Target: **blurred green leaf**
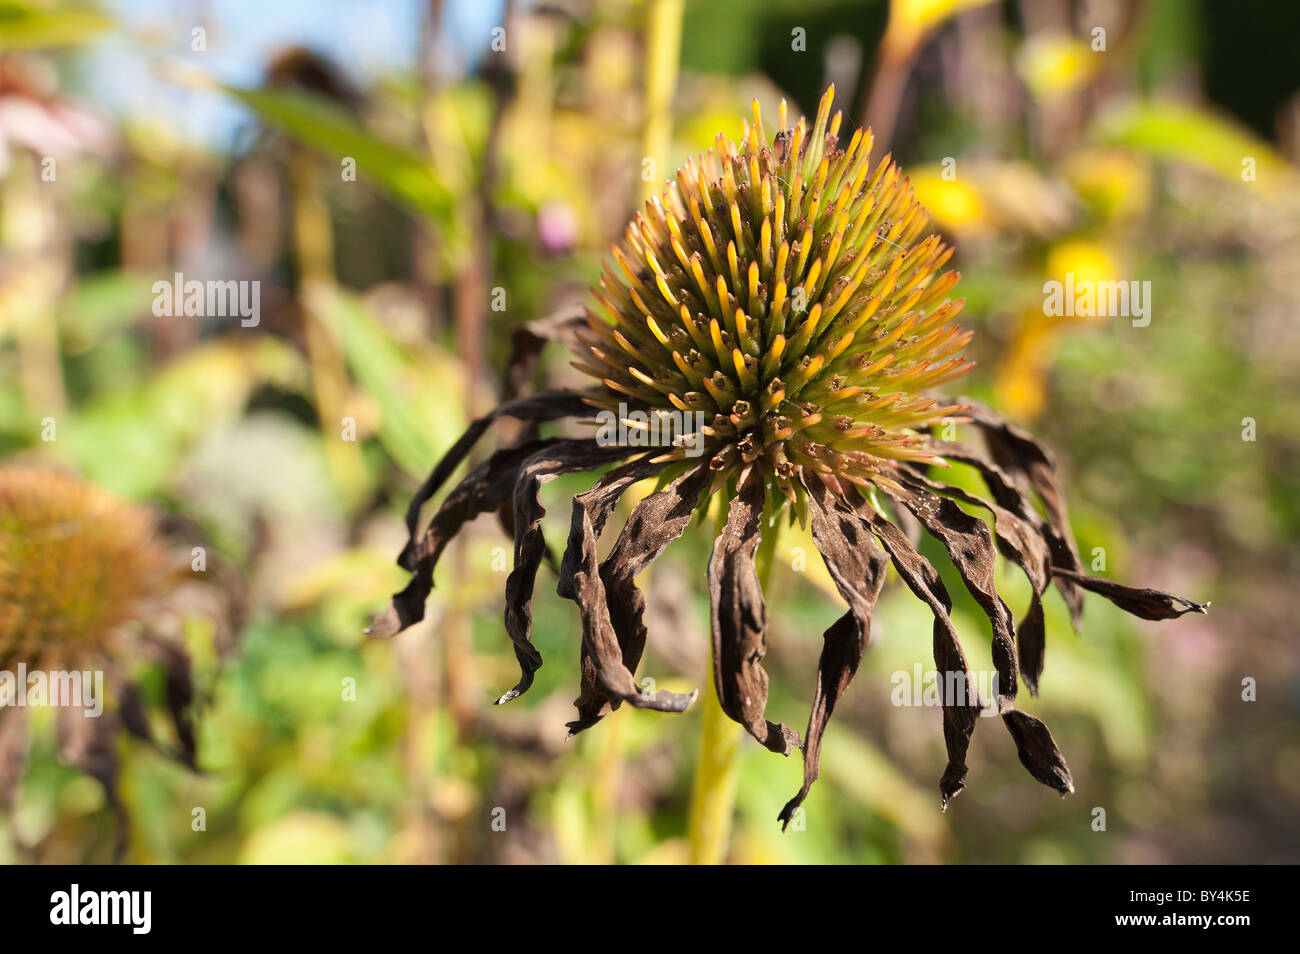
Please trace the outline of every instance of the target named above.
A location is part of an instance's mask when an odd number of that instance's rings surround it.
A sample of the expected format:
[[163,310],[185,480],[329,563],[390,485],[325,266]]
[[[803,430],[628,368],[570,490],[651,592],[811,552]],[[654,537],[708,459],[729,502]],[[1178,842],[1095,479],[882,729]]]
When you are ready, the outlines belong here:
[[377,434],[382,445],[404,470],[420,477],[456,437],[465,420],[458,402],[448,396],[464,392],[458,383],[461,373],[454,359],[428,346],[417,350],[404,350],[357,298],[324,285],[314,284],[305,289],[304,299],[334,333],[343,350],[349,368],[365,392],[377,403],[380,415]]
[[159,494],[171,485],[183,453],[203,434],[240,414],[253,390],[266,380],[287,381],[292,375],[296,357],[287,346],[271,339],[262,339],[252,348],[221,341],[199,347],[135,389],[101,398],[60,428],[57,447],[81,473],[118,493],[138,499]]
[[52,7],[13,0],[0,0],[0,50],[36,49],[87,43],[115,25],[112,19],[90,8]]
[[1104,143],[1121,145],[1160,159],[1196,164],[1231,181],[1242,182],[1243,159],[1255,159],[1258,181],[1265,183],[1291,177],[1294,172],[1269,145],[1233,123],[1206,111],[1176,103],[1155,101],[1131,106],[1110,113],[1099,120],[1093,131],[1094,138]]
[[141,313],[141,302],[148,302],[152,282],[146,277],[116,270],[107,270],[100,273],[84,276],[59,304],[57,314],[61,337],[65,350],[74,354],[100,344],[113,334],[129,326]]
[[419,154],[403,145],[380,139],[338,106],[318,96],[292,89],[250,89],[222,85],[223,90],[295,139],[324,153],[337,162],[348,156],[356,161],[358,180],[373,183],[418,214],[428,218],[439,227],[444,241],[454,247],[458,245],[450,193],[434,175],[430,165]]

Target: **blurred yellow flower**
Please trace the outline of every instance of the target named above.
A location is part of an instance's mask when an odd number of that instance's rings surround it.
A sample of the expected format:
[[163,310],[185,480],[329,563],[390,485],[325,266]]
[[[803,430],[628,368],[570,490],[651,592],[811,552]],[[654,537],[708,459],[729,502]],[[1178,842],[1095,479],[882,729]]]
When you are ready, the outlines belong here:
[[988,224],[984,201],[977,187],[968,181],[946,180],[940,175],[923,172],[912,176],[913,188],[918,199],[932,214],[935,219],[947,228],[957,232],[982,231]]
[[1015,65],[1017,71],[1037,99],[1055,99],[1070,93],[1089,80],[1098,70],[1101,61],[1088,45],[1066,34],[1043,34],[1028,38],[1017,55]]
[[1119,222],[1130,221],[1142,213],[1150,204],[1152,193],[1152,175],[1147,163],[1129,151],[1115,148],[1084,149],[1072,154],[1063,162],[1062,171],[1063,175],[1087,207],[1101,220]]
[[882,45],[887,56],[903,58],[911,54],[927,33],[958,13],[988,4],[992,0],[892,0],[888,27]]

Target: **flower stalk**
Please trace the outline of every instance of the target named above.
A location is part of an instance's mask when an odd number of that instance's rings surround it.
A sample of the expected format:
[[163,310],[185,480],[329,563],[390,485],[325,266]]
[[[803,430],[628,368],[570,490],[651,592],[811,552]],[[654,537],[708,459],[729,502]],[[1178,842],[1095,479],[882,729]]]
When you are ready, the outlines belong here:
[[[716,691],[706,691],[702,703],[701,735],[697,753],[688,820],[689,861],[696,865],[717,865],[725,860],[730,841],[731,820],[734,814],[741,726],[729,718],[720,705]],[[756,553],[756,567],[762,591],[769,592],[780,526],[777,519],[770,520]]]

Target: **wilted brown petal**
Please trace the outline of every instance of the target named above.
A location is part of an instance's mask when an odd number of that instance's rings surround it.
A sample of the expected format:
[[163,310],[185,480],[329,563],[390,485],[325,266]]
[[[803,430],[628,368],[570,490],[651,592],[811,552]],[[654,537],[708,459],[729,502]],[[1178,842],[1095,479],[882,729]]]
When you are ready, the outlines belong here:
[[[1064,494],[1056,478],[1054,456],[1033,435],[1000,417],[985,405],[960,397],[959,402],[970,406],[969,416],[980,427],[994,461],[1018,488],[1032,487],[1042,500],[1047,513],[1052,565],[1067,570],[1082,571],[1082,564],[1069,523]],[[1074,583],[1053,573],[1053,581],[1067,603],[1075,631],[1079,630],[1082,611],[1082,595]]]
[[[964,445],[945,442],[935,442],[936,452],[945,457],[973,467],[979,472],[998,503],[1034,529],[1043,542],[1049,563],[1048,572],[1050,579],[1053,566],[1071,564],[1075,560],[1066,541],[1034,508],[1025,494],[1005,471]],[[1045,661],[1045,624],[1038,582],[1031,577],[1037,595],[1018,631],[1020,651],[1020,670],[1032,692],[1036,694]],[[1068,605],[1074,627],[1078,631],[1082,605],[1082,592],[1069,580],[1055,579],[1056,586]]]
[[761,663],[766,652],[765,639],[766,618],[764,598],[754,562],[760,538],[765,494],[764,481],[753,472],[730,502],[727,519],[715,543],[708,567],[713,649],[713,667],[715,687],[722,710],[769,750],[788,756],[792,746],[801,745],[796,733],[783,724],[775,724],[765,718],[769,679]]
[[990,530],[985,522],[967,513],[952,500],[935,495],[927,490],[901,486],[882,485],[881,489],[892,499],[912,512],[931,535],[943,544],[964,583],[989,620],[993,631],[993,661],[999,677],[999,712],[1004,702],[1014,699],[1018,691],[1014,625],[1010,611],[996,590],[995,581],[996,560]]
[[600,568],[610,619],[623,654],[623,665],[634,674],[639,664],[646,644],[647,630],[644,621],[645,598],[633,580],[674,540],[678,539],[685,530],[711,477],[706,467],[700,466],[682,476],[665,488],[648,496],[636,506]]
[[[888,554],[900,577],[916,596],[930,606],[934,618],[933,633],[933,651],[944,713],[944,736],[949,761],[940,782],[943,807],[964,788],[967,769],[965,757],[980,709],[977,690],[955,630],[950,619],[951,599],[938,573],[933,566],[915,550],[902,531],[863,500],[856,503],[857,512],[869,526]],[[966,689],[964,693],[958,691],[959,679]]]
[[1107,579],[1061,569],[1056,569],[1054,573],[1069,579],[1085,589],[1103,596],[1130,614],[1149,620],[1173,619],[1190,612],[1206,613],[1210,604],[1201,604],[1158,590],[1126,586]]
[[886,493],[912,511],[932,535],[943,543],[968,590],[984,611],[993,628],[992,656],[998,681],[997,694],[998,712],[1016,744],[1021,761],[1038,780],[1062,791],[1071,791],[1068,768],[1047,727],[1037,719],[1016,709],[1013,704],[1018,692],[1017,676],[1018,664],[1011,613],[995,589],[994,576],[996,562],[989,528],[983,521],[965,512],[953,500],[939,497],[922,489],[881,487]]
[[464,524],[481,514],[495,509],[510,498],[523,464],[533,455],[557,441],[533,441],[499,450],[472,470],[449,494],[418,544],[408,542],[398,562],[414,574],[406,589],[391,598],[388,605],[366,631],[367,635],[382,638],[390,637],[423,619],[427,597],[433,586],[433,573],[442,551]]
[[189,654],[182,648],[156,638],[147,638],[141,645],[142,652],[157,657],[163,664],[165,676],[165,698],[177,741],[176,747],[161,741],[154,733],[139,685],[125,676],[118,667],[109,665],[107,676],[116,688],[117,718],[130,735],[147,743],[168,757],[180,762],[190,769],[197,772],[193,714],[191,710],[195,697]]
[[194,693],[190,657],[184,649],[174,644],[157,641],[155,646],[163,662],[165,674],[165,698],[169,714],[176,732],[179,745],[178,757],[187,766],[195,769],[196,747],[193,719],[190,708],[194,700]]
[[536,422],[555,420],[559,418],[589,415],[590,409],[578,395],[565,392],[545,392],[540,394],[515,399],[501,404],[488,414],[473,421],[464,433],[438,463],[410,501],[405,518],[408,531],[408,541],[398,560],[398,564],[409,571],[413,571],[420,513],[424,503],[431,499],[467,456],[473,447],[496,419],[503,417]]
[[598,540],[624,492],[634,484],[659,474],[667,464],[654,462],[655,454],[648,454],[607,472],[591,489],[576,496],[571,526],[560,569],[556,593],[565,599],[577,599],[573,578],[583,558],[584,529],[578,513],[578,505],[580,501],[590,519],[593,536]]
[[906,480],[918,484],[924,489],[939,493],[988,510],[994,517],[994,533],[1000,552],[1021,567],[1032,587],[1031,603],[1016,630],[1019,664],[1019,670],[1032,694],[1036,696],[1045,658],[1045,620],[1041,598],[1049,582],[1050,562],[1048,546],[1037,527],[1002,506],[955,487],[935,482],[918,473],[909,473]]
[[124,726],[131,735],[143,741],[158,745],[147,715],[139,686],[133,680],[121,679],[119,683],[118,698],[118,712]]
[[1003,720],[1015,742],[1021,762],[1034,778],[1064,795],[1074,791],[1072,778],[1063,756],[1046,725],[1040,720],[1018,709],[1011,708],[1002,713]]
[[[625,491],[634,484],[658,473],[665,465],[652,462],[651,454],[608,471],[592,489],[575,497],[570,533],[561,564],[556,591],[559,596],[576,601],[578,597],[575,580],[583,561],[586,548],[594,550],[605,525]],[[580,656],[580,696],[574,701],[579,713],[578,719],[568,724],[572,735],[592,726],[622,701],[611,700],[600,686],[595,663],[584,638]]]
[[[574,335],[577,328],[585,325],[585,311],[579,307],[572,307],[516,327],[511,334],[511,349],[505,368],[502,399],[510,402],[532,391],[537,369],[546,344],[552,341],[563,341],[571,352],[578,343]],[[536,439],[540,433],[541,419],[530,419],[522,422],[503,441],[502,446],[517,444]],[[497,510],[498,520],[506,535],[512,539],[516,538],[515,511],[511,506],[503,506]],[[542,557],[552,569],[556,569],[556,560],[549,548],[543,546]]]
[[[597,555],[598,527],[603,527],[627,487],[662,468],[644,458],[609,472],[592,490],[575,497],[571,529],[557,592],[576,601],[582,617],[582,691],[575,703],[580,716],[568,725],[572,735],[586,729],[624,701],[641,708],[673,712],[684,711],[694,700],[697,693],[681,694],[661,690],[653,693],[639,691],[629,664],[639,661],[640,650],[626,652],[621,641],[627,634],[616,629],[610,613],[612,604],[627,605],[633,598],[619,592],[612,601],[607,597],[604,576],[614,579],[619,589],[632,586],[630,575],[626,577],[620,565],[601,569]],[[639,503],[614,549],[625,554],[620,560],[649,562],[683,531],[707,481],[709,471],[699,466]]]
[[1036,590],[1031,594],[1031,602],[1017,629],[1017,641],[1019,668],[1021,674],[1032,695],[1037,696],[1039,685],[1045,665],[1045,615],[1042,603],[1042,594]]
[[496,704],[504,704],[519,696],[531,686],[536,671],[542,664],[541,656],[531,642],[532,600],[537,572],[546,550],[541,524],[546,512],[540,498],[542,486],[564,473],[579,470],[591,470],[627,454],[626,448],[600,446],[592,439],[559,441],[534,454],[524,462],[514,489],[513,509],[515,530],[514,567],[505,584],[505,627],[512,641],[521,670],[521,677],[516,686],[499,698]]
[[804,775],[801,790],[784,807],[779,816],[784,829],[818,777],[821,740],[835,706],[855,674],[870,636],[871,616],[884,581],[889,560],[857,514],[840,510],[824,484],[814,480],[807,490],[813,539],[841,595],[849,606],[849,611],[827,629],[819,661],[816,689],[803,749]]
[[544,318],[525,323],[515,328],[511,336],[511,351],[506,365],[504,389],[504,395],[507,400],[513,399],[530,389],[544,346],[551,341],[561,341],[569,344],[569,351],[576,351],[574,332],[585,325],[585,312],[580,306],[562,310]]

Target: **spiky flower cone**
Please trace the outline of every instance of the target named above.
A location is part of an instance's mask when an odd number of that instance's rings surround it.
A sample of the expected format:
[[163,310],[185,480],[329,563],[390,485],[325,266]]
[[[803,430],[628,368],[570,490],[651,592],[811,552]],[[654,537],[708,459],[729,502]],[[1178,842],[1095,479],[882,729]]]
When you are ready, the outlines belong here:
[[105,651],[128,623],[141,620],[166,587],[172,562],[170,553],[158,540],[156,523],[149,513],[138,506],[116,499],[95,486],[59,471],[24,467],[0,468],[0,665],[13,658],[35,667],[65,661],[75,664],[91,653]]
[[[182,583],[189,570],[188,556],[172,552],[152,512],[62,471],[17,465],[0,468],[0,672],[6,691],[0,694],[0,747],[11,753],[24,752],[26,702],[16,705],[10,694],[28,689],[16,675],[46,670],[98,674],[95,692],[110,697],[93,699],[85,688],[76,699],[48,697],[40,701],[55,706],[61,759],[99,780],[118,823],[117,858],[126,850],[127,815],[117,793],[117,740],[122,728],[193,769],[195,765],[195,739],[191,707],[194,697],[188,652],[161,623],[183,609]],[[142,660],[160,661],[165,672],[165,702],[175,735],[174,743],[157,738],[145,710],[143,694],[127,673],[131,665]],[[22,775],[21,760],[0,774],[0,810],[9,810]],[[239,616],[232,608],[215,622],[220,630]]]
[[[968,741],[985,706],[1001,720],[1032,777],[1064,794],[1074,790],[1070,772],[1047,726],[1015,705],[1021,678],[1036,693],[1046,654],[1043,595],[1054,583],[1078,627],[1086,589],[1145,619],[1171,619],[1206,607],[1170,594],[1127,586],[1083,572],[1051,454],[1030,435],[974,402],[927,397],[923,392],[965,373],[970,364],[958,354],[970,336],[949,323],[962,304],[948,299],[958,275],[941,270],[952,251],[924,233],[927,216],[888,157],[870,167],[870,133],[855,133],[844,151],[837,146],[840,116],[830,116],[833,88],[823,97],[815,123],[787,128],[784,104],[770,142],[757,106],[739,146],[722,137],[630,225],[596,294],[606,314],[590,313],[575,333],[582,344],[577,365],[600,382],[586,393],[549,392],[511,400],[475,422],[438,464],[407,508],[409,539],[397,561],[413,575],[367,632],[389,637],[422,618],[436,565],[448,541],[475,515],[497,509],[515,531],[515,566],[506,583],[505,626],[520,665],[520,681],[498,701],[507,703],[528,689],[542,658],[531,642],[533,588],[544,554],[540,487],[562,473],[609,468],[590,490],[576,496],[557,592],[577,603],[582,617],[581,690],[571,731],[584,731],[621,704],[675,713],[689,707],[695,694],[643,691],[633,678],[646,644],[645,599],[634,581],[716,493],[726,494],[726,516],[707,568],[712,620],[714,688],[723,711],[772,752],[803,751],[805,783],[779,816],[788,823],[817,776],[821,737],[863,654],[888,565],[928,607],[948,763],[938,784],[944,805],[965,786]],[[788,499],[791,514],[805,520],[848,611],[824,633],[816,690],[805,737],[767,717],[766,609],[755,563],[761,537]],[[534,422],[590,417],[592,405],[614,413],[628,435],[654,430],[656,440],[592,438],[528,437],[493,453],[454,487],[422,533],[419,513],[499,416]],[[939,573],[899,527],[918,523],[939,542],[990,624],[995,698],[981,700],[950,614],[952,600]],[[1032,586],[1030,607],[1018,626],[994,585],[997,553],[1017,563]],[[597,555],[599,536],[628,487],[657,474],[662,486],[637,504],[604,560]],[[932,463],[969,466],[984,480],[990,499],[931,478]],[[522,329],[520,358],[533,363],[543,340],[572,330],[565,321],[544,321]],[[935,438],[932,426],[949,414],[973,425],[983,442],[977,447]],[[677,446],[662,446],[663,429],[647,427],[655,413],[677,431]],[[962,503],[986,512],[993,525],[963,509]]]
[[757,102],[739,145],[719,134],[711,152],[683,166],[661,200],[648,201],[613,252],[618,267],[606,267],[597,295],[608,317],[592,313],[582,338],[589,352],[576,364],[616,393],[592,402],[616,411],[624,395],[643,409],[704,414],[712,465],[725,479],[752,462],[789,498],[810,477],[864,484],[880,471],[880,460],[934,460],[919,430],[956,410],[920,393],[964,374],[971,364],[958,354],[971,337],[950,322],[964,303],[946,300],[959,274],[940,271],[953,252],[933,235],[922,240],[928,217],[888,155],[871,167],[871,132],[856,131],[844,150],[837,146],[840,116],[829,117],[834,88],[826,91],[811,131],[803,118],[787,130],[785,103],[780,104],[779,134],[769,143]]

